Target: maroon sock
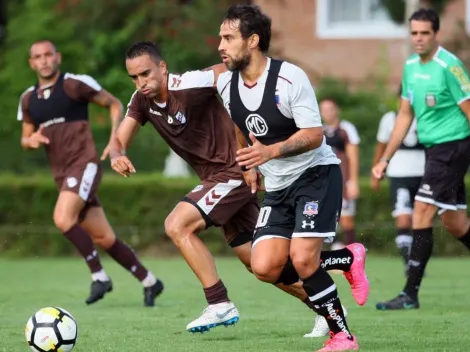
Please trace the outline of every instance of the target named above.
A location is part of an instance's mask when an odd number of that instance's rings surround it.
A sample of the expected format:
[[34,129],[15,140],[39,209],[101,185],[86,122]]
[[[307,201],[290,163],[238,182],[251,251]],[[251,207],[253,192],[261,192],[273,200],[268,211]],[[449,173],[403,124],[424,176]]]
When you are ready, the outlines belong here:
[[209,305],[221,303],[230,301],[228,297],[227,289],[221,280],[219,280],[216,284],[210,287],[206,288],[203,289],[205,294],[206,299]]
[[76,224],[64,233],[65,237],[71,242],[72,242],[77,249],[85,260],[91,272],[91,273],[95,273],[103,269],[100,262],[100,259],[97,252],[89,235],[79,224]]
[[139,281],[143,281],[147,277],[148,271],[142,264],[137,257],[131,248],[118,239],[114,243],[107,251],[110,256],[117,262],[122,266],[131,272],[134,277],[136,277]]
[[344,231],[345,235],[345,245],[348,245],[354,243],[356,240],[356,233],[355,229],[350,229],[352,230],[348,230]]

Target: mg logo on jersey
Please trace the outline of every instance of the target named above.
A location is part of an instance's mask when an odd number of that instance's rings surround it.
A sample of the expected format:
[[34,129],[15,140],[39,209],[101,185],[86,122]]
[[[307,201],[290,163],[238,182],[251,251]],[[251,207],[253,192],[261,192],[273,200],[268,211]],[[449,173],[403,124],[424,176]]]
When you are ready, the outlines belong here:
[[266,122],[263,117],[257,114],[251,114],[247,117],[246,121],[246,125],[247,129],[251,132],[257,137],[266,135],[268,131],[268,127]]

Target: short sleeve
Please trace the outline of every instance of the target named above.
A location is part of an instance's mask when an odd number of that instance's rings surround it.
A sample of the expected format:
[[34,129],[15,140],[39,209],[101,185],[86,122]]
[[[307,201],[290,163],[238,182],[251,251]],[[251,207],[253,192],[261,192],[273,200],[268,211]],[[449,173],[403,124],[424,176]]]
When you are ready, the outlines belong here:
[[17,114],[17,119],[18,121],[22,121],[28,123],[33,123],[33,121],[29,111],[29,104],[31,96],[34,90],[34,87],[31,87],[23,93],[20,97],[20,99]]
[[289,91],[289,100],[291,112],[294,120],[298,128],[306,128],[321,127],[322,125],[317,99],[313,88],[305,72],[301,69],[298,66],[292,78],[292,85]]
[[384,114],[381,119],[379,125],[378,131],[377,133],[377,137],[376,137],[378,142],[386,144],[389,142],[393,129],[395,117],[395,113],[393,112],[389,112],[385,114]]
[[68,95],[72,98],[76,100],[85,101],[92,101],[93,99],[102,89],[100,85],[95,79],[88,75],[79,75],[67,73],[64,77],[64,89]]
[[341,128],[347,133],[349,142],[350,143],[354,145],[359,145],[360,143],[360,138],[359,134],[355,125],[348,121],[344,120],[343,119],[340,123]]
[[200,70],[198,71],[189,71],[184,73],[180,75],[174,74],[169,74],[168,85],[169,90],[180,90],[200,88],[214,88],[214,70],[208,70],[204,71]]
[[143,125],[148,121],[147,114],[144,113],[142,97],[139,95],[138,91],[135,91],[131,97],[131,98],[127,106],[127,110],[125,115],[126,117],[130,117],[134,119],[140,123],[142,125]]
[[445,69],[446,75],[447,86],[449,90],[453,100],[458,104],[470,98],[470,82],[467,70],[465,68],[462,63],[459,61],[454,64],[455,65],[450,65]]

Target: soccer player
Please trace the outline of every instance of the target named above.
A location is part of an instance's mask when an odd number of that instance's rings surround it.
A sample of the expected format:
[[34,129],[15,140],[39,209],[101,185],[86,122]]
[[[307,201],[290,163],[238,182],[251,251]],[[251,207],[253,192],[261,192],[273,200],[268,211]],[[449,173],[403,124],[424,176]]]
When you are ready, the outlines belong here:
[[466,247],[470,249],[470,222],[466,212],[466,199],[464,177],[470,162],[470,80],[463,64],[457,57],[439,45],[437,37],[440,27],[438,14],[433,9],[418,9],[409,19],[413,46],[416,53],[405,62],[403,74],[401,104],[391,137],[381,159],[372,170],[374,177],[381,179],[392,157],[403,141],[415,117],[417,121],[418,140],[425,146],[426,159],[424,176],[416,196],[412,221],[413,240],[409,257],[409,271],[407,281],[403,291],[395,299],[377,304],[377,309],[383,310],[400,309],[419,309],[418,292],[426,265],[432,253],[433,243],[433,220],[437,212],[446,229]]
[[[326,138],[326,143],[332,148],[336,155],[341,161],[340,165],[343,178],[343,195],[340,225],[345,235],[344,244],[348,245],[354,243],[356,239],[355,223],[356,207],[356,201],[359,195],[359,187],[358,183],[359,175],[359,150],[358,146],[360,141],[357,130],[353,124],[347,121],[340,120],[339,113],[339,107],[335,100],[331,98],[325,98],[319,104],[321,116],[324,122],[324,131]],[[340,242],[334,242],[331,249],[339,249],[345,246]]]
[[[165,221],[165,230],[201,283],[208,305],[201,316],[188,324],[187,330],[191,332],[203,332],[220,325],[230,325],[239,321],[239,314],[234,304],[229,299],[227,289],[217,273],[213,256],[197,235],[209,226],[220,226],[227,241],[243,264],[251,271],[251,242],[259,211],[256,192],[260,179],[256,173],[247,173],[251,188],[245,183],[242,171],[236,162],[237,141],[234,126],[218,97],[215,86],[219,73],[226,70],[222,63],[204,71],[191,71],[180,75],[169,73],[158,47],[149,42],[139,42],[132,45],[126,53],[126,68],[137,89],[132,96],[124,119],[117,130],[117,137],[110,154],[113,170],[124,176],[130,176],[136,171],[131,162],[125,155],[135,134],[142,124],[149,122],[176,153],[182,157],[194,170],[201,180],[201,184],[188,193],[184,199],[176,205]],[[299,281],[299,277],[291,264],[286,266],[287,258],[285,256],[281,272],[272,283],[303,301],[311,308],[311,304]],[[336,269],[354,272],[363,270],[362,259],[353,261],[353,255],[348,249],[338,262],[329,251],[322,254],[326,270]]]
[[[53,219],[56,226],[74,245],[85,260],[91,272],[92,278],[91,292],[85,303],[90,304],[102,299],[106,293],[112,291],[112,282],[102,267],[94,244],[102,248],[116,261],[133,274],[144,286],[144,306],[154,306],[155,299],[163,290],[163,283],[143,266],[131,249],[116,237],[96,196],[97,191],[102,175],[102,170],[93,139],[88,120],[88,104],[93,103],[109,109],[112,122],[111,140],[122,116],[122,106],[118,99],[105,90],[90,76],[60,72],[60,66],[62,59],[54,44],[48,40],[34,42],[30,50],[29,64],[37,74],[38,82],[21,95],[18,112],[18,120],[22,122],[21,146],[26,149],[35,149],[44,146],[59,194],[54,210]],[[105,159],[109,152],[109,145],[102,154],[101,159]]]
[[[320,253],[325,240],[330,241],[334,238],[342,203],[342,177],[338,159],[325,141],[321,120],[314,91],[305,72],[293,64],[269,58],[265,54],[269,49],[271,33],[271,20],[256,5],[233,5],[227,10],[220,29],[221,40],[219,50],[224,63],[230,71],[219,75],[217,88],[232,119],[249,144],[237,152],[239,165],[255,174],[257,167],[264,177],[266,190],[256,227],[252,247],[251,269],[258,279],[268,282],[276,280],[286,258],[290,258],[317,313],[325,318],[331,331],[331,338],[320,351],[334,351],[357,350],[359,347],[346,322],[335,283],[322,266]],[[365,249],[361,244],[354,244],[334,253],[348,255],[353,254],[354,259],[351,271],[344,273],[348,280],[356,280],[352,290],[358,304],[365,304],[369,289],[369,284],[364,271]],[[360,266],[361,270],[352,270]]]
[[[393,209],[392,215],[395,219],[395,224],[397,235],[395,239],[397,247],[404,261],[405,267],[405,273],[407,276],[408,270],[409,253],[412,241],[411,229],[414,200],[416,194],[419,188],[424,171],[425,165],[425,156],[424,147],[418,140],[416,125],[416,119],[414,119],[407,134],[394,155],[390,160],[389,164],[386,170],[386,175],[389,179],[390,183],[390,197]],[[389,141],[396,121],[397,114],[392,110],[383,115],[380,121],[377,136],[377,143],[373,161],[373,165],[377,164],[382,156]],[[371,178],[371,186],[376,192],[379,188],[379,180],[372,175]],[[398,93],[398,97],[402,95],[401,85]]]

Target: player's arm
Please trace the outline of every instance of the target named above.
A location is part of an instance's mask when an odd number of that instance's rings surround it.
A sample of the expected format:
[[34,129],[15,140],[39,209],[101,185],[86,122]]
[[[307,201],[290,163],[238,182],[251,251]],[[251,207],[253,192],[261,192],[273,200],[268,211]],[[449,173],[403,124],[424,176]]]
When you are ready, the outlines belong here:
[[359,192],[359,188],[358,184],[359,180],[359,149],[357,144],[351,143],[348,138],[345,149],[346,154],[349,164],[349,174],[348,183],[349,189],[348,193],[353,193],[349,195],[350,199],[356,199]]
[[212,71],[213,73],[213,87],[216,88],[217,88],[217,84],[219,76],[223,73],[227,71],[225,64],[218,64],[211,66],[202,70],[203,71]]
[[111,143],[111,147],[110,154],[111,159],[122,156],[125,156],[127,151],[131,144],[134,137],[140,128],[140,124],[137,120],[130,116],[126,116],[122,121],[118,127],[116,131],[115,135]]
[[115,133],[119,125],[123,115],[123,108],[122,104],[120,100],[104,89],[101,89],[90,101],[101,107],[109,109],[109,113],[112,127],[111,128],[111,136]]
[[242,149],[248,146],[248,143],[245,137],[241,131],[238,127],[238,126],[234,124],[236,136],[237,144],[237,150]]
[[459,106],[463,113],[466,115],[470,124],[470,81],[468,73],[465,68],[463,64],[459,61],[454,65],[450,66],[445,69],[447,85],[454,100]]
[[22,148],[26,150],[38,148],[41,144],[49,144],[49,139],[42,134],[43,126],[41,126],[36,132],[32,118],[29,112],[29,96],[28,92],[23,93],[20,99],[17,116],[17,120],[22,122],[22,128],[21,141],[20,141]]

